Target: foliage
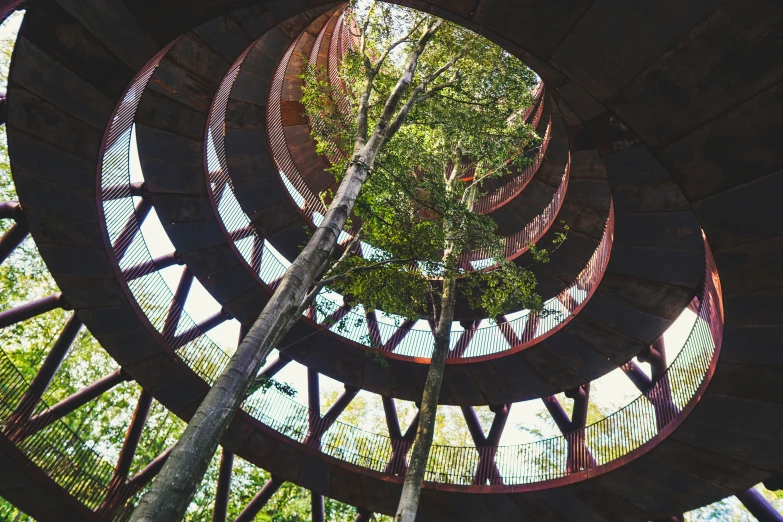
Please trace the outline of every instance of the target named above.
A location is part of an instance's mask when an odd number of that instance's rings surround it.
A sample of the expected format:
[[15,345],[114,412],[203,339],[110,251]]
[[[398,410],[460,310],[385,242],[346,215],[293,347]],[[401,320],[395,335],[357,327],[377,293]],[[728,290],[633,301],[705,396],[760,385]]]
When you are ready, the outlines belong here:
[[[373,172],[356,203],[355,214],[361,224],[362,255],[347,256],[324,277],[333,289],[355,296],[367,311],[376,309],[407,318],[432,317],[444,278],[457,277],[470,304],[494,316],[522,307],[540,311],[543,303],[535,291],[536,279],[530,271],[506,260],[493,218],[472,212],[472,204],[481,194],[482,182],[532,161],[529,153],[541,140],[519,115],[531,104],[535,75],[526,66],[494,44],[455,24],[445,23],[420,58],[412,86],[447,68],[440,81],[416,98],[408,116],[377,156]],[[370,123],[377,122],[384,105],[403,69],[402,58],[415,43],[415,30],[427,17],[414,11],[385,4],[353,5],[354,27],[363,27],[366,56],[356,49],[349,52],[340,69],[344,86],[362,85],[367,75],[367,57],[378,57],[369,110]],[[341,85],[331,85],[325,71],[312,68],[306,70],[303,103],[313,124],[313,135],[322,153],[340,150],[342,160],[334,163],[333,173],[342,173],[356,132],[361,89],[344,91]],[[474,271],[459,265],[459,255],[472,249],[484,252],[493,260],[494,270]],[[340,100],[347,97],[352,112],[347,113]],[[545,262],[545,253],[536,258]]]

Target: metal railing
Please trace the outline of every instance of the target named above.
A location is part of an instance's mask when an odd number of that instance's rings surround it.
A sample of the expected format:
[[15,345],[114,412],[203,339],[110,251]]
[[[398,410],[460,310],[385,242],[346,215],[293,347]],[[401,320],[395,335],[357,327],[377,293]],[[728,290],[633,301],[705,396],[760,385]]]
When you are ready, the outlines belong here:
[[[585,267],[571,285],[543,304],[551,313],[538,317],[527,310],[508,321],[498,324],[490,324],[470,331],[471,337],[467,345],[456,349],[458,343],[465,330],[456,324],[452,329],[450,359],[466,359],[497,354],[534,342],[538,338],[565,324],[591,296],[601,281],[610,257],[614,230],[614,210],[612,204],[601,241]],[[420,321],[405,332],[400,332],[403,320],[389,321],[379,314],[374,313],[382,342],[399,335],[405,335],[393,348],[393,353],[425,360],[430,357],[434,344],[433,332],[426,321]],[[379,348],[371,339],[366,317],[358,307],[346,313],[342,319],[331,325],[327,322],[330,311],[336,311],[340,306],[326,297],[319,297],[317,322],[331,331],[362,345]],[[385,348],[380,346],[382,353]]]
[[[478,466],[481,457],[491,458],[499,470],[504,484],[520,484],[561,477],[573,472],[567,467],[569,441],[581,439],[573,434],[527,444],[486,449],[471,447],[436,446],[431,453],[427,474],[427,481],[467,485],[482,479]],[[722,325],[713,267],[707,280],[697,322],[685,346],[666,373],[673,390],[674,403],[682,410],[701,384],[719,346]],[[627,454],[653,438],[658,432],[646,404],[656,391],[651,391],[616,413],[584,429],[581,438],[599,466]],[[321,447],[323,452],[336,458],[380,472],[395,472],[388,467],[396,442],[385,436],[367,432],[336,421],[322,438]],[[304,442],[308,434],[307,420],[310,416],[307,407],[271,389],[251,396],[243,406],[246,411],[267,425],[298,442]],[[565,312],[573,314],[601,279],[611,249],[613,230],[613,208],[610,213],[603,239],[588,265],[567,292],[557,298]],[[124,160],[104,163],[104,186],[115,185],[124,178],[129,186],[128,149],[132,122],[124,116],[133,102],[137,103],[144,85],[137,83],[130,90],[115,122],[123,126],[109,135],[123,137],[120,148],[114,151],[118,138],[107,149],[107,156],[124,155]],[[205,381],[212,384],[230,356],[203,335],[177,352]],[[150,321],[162,332],[162,320],[172,305],[173,295],[157,273],[137,279],[142,282],[133,293]],[[524,343],[562,323],[544,317],[535,330],[525,331],[530,318],[524,316],[504,324],[480,329],[488,333],[485,346],[498,344],[499,333],[507,327]],[[104,202],[111,236],[115,238],[121,235],[119,229],[137,217],[130,196]],[[128,248],[114,244],[115,252],[125,249],[119,264],[128,265],[126,258],[136,252],[149,254],[142,233],[136,233]],[[432,347],[431,331],[414,343],[413,355],[420,356]],[[381,336],[387,338],[398,331],[393,325],[378,325],[389,330]],[[122,214],[113,208],[125,209]]]
[[[560,210],[567,191],[570,172],[570,153],[569,159],[558,187],[548,205],[534,219],[529,222],[520,230],[504,238],[503,255],[510,260],[520,256],[529,250],[531,244],[538,242],[554,222]],[[483,261],[491,262],[490,253],[482,248],[466,252],[461,255],[458,262],[460,267],[467,270],[484,269],[479,263]]]
[[[430,453],[425,481],[461,485],[483,485],[491,480],[493,464],[499,472],[502,485],[517,485],[562,478],[590,467],[599,467],[621,458],[654,439],[660,432],[655,414],[665,414],[668,421],[661,429],[681,420],[680,414],[697,393],[707,377],[720,349],[723,328],[722,305],[715,265],[708,251],[704,293],[701,299],[697,319],[682,349],[662,377],[652,388],[618,411],[584,428],[564,435],[519,445],[477,448],[434,445]],[[387,436],[373,433],[336,421],[322,438],[321,451],[340,460],[379,472],[399,474],[400,470],[388,469],[396,442]],[[251,396],[243,406],[244,410],[263,423],[297,442],[305,443],[308,438],[308,408],[271,388]],[[656,410],[653,405],[665,390],[672,397],[667,411]],[[569,461],[583,463],[579,468],[569,467]]]
[[[517,196],[528,184],[533,178],[541,164],[548,149],[551,136],[552,119],[550,117],[544,138],[536,154],[534,161],[519,172],[513,175],[509,181],[492,191],[479,197],[474,206],[474,212],[481,214],[488,214],[496,210]],[[538,106],[534,120],[531,125],[536,128],[542,115],[544,103],[542,88],[537,95],[538,101]],[[536,106],[529,107],[530,111]]]
[[26,0],[2,0],[0,3],[0,24],[2,24],[11,14],[17,10],[24,9]]
[[[62,420],[58,420],[15,443],[16,447],[31,461],[73,497],[90,509],[97,509],[105,498],[108,486],[113,476],[115,467],[85,442]],[[28,388],[29,384],[4,351],[0,349],[0,428],[4,429],[19,405]],[[47,404],[42,401],[38,401],[33,411],[33,417],[49,411]]]

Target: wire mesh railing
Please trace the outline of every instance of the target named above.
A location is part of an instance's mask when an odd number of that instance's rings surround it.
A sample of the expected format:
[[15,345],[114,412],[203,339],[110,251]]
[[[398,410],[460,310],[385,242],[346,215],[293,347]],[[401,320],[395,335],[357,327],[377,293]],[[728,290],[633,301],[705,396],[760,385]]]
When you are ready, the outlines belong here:
[[[550,142],[552,121],[551,116],[545,134],[532,163],[513,175],[506,183],[484,195],[478,198],[473,208],[476,213],[483,214],[488,214],[496,210],[517,196],[528,184],[532,180],[542,163]],[[536,115],[531,125],[536,127],[542,115],[544,105],[543,94],[538,94],[539,98]]]
[[[517,485],[556,479],[610,463],[625,456],[656,438],[663,428],[682,419],[680,414],[695,397],[709,375],[720,348],[722,333],[722,304],[714,263],[708,251],[704,291],[695,323],[681,350],[660,380],[638,398],[614,413],[584,428],[560,436],[518,445],[494,447],[462,447],[434,445],[429,455],[425,481],[466,486],[492,484]],[[388,473],[397,441],[385,435],[376,434],[336,421],[323,437],[320,451],[340,460],[375,471]],[[244,410],[263,423],[297,442],[306,443],[312,432],[308,428],[309,411],[307,407],[273,389],[253,394],[243,405]],[[665,409],[654,408],[664,390],[672,397]],[[659,424],[656,415],[666,416],[667,421]]]
[[[15,445],[24,455],[73,497],[90,509],[97,509],[104,499],[115,468],[97,452],[84,441],[62,420],[58,420],[16,441]],[[4,351],[0,349],[0,428],[5,432],[14,413],[20,405],[29,384]],[[33,410],[34,415],[44,414],[50,410],[44,401],[38,401]]]
[[[560,210],[567,191],[570,172],[570,156],[559,185],[548,205],[519,231],[504,238],[502,255],[508,259],[513,259],[520,256],[529,250],[531,244],[537,243],[554,222]],[[467,270],[484,269],[484,264],[492,262],[491,253],[484,249],[476,249],[462,253],[458,261],[460,267]]]

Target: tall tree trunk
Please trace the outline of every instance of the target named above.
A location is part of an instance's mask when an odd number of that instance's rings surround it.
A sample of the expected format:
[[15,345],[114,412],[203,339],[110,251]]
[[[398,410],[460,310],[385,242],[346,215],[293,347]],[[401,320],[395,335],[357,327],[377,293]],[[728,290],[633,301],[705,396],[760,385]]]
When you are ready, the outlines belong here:
[[362,185],[366,181],[373,158],[360,156],[350,166],[324,219],[302,252],[287,270],[279,287],[265,307],[204,399],[172,451],[158,476],[133,513],[131,522],[177,522],[181,520],[217,448],[219,442],[244,398],[253,379],[263,365],[270,351],[288,330],[292,319],[318,274],[332,253],[338,238],[351,212]]
[[446,359],[449,349],[451,328],[454,315],[456,288],[456,278],[452,275],[444,278],[440,314],[435,333],[435,344],[427,377],[425,383],[420,411],[419,424],[394,522],[414,522],[416,515],[427,463],[433,440],[438,402],[442,385]]

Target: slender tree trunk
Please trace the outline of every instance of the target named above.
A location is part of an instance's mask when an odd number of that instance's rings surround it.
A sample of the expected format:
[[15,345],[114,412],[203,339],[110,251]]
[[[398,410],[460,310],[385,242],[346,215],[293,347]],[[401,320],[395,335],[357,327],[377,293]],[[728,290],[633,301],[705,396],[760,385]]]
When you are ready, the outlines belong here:
[[[409,55],[401,77],[392,90],[372,134],[368,137],[365,130],[357,135],[353,156],[346,169],[346,174],[322,222],[304,249],[286,272],[279,286],[204,399],[170,454],[157,477],[132,514],[130,522],[180,522],[197,489],[222,437],[272,348],[291,328],[308,291],[327,264],[364,183],[369,175],[377,155],[385,143],[395,134],[415,103],[417,94],[428,85],[427,81],[416,87],[411,98],[403,104],[403,96],[409,88],[421,55],[443,22],[438,20],[425,26],[415,48]],[[360,107],[359,116],[366,120],[368,107]]]
[[456,289],[456,280],[454,276],[444,278],[440,314],[435,333],[435,344],[427,377],[425,383],[420,411],[419,424],[395,518],[395,522],[414,522],[416,515],[427,463],[433,440],[438,402],[441,390],[447,354],[449,350],[450,336],[454,313]]

